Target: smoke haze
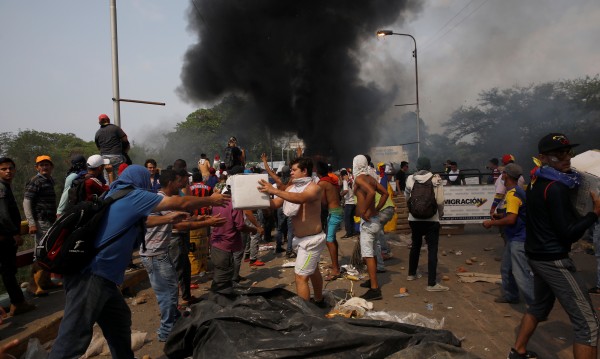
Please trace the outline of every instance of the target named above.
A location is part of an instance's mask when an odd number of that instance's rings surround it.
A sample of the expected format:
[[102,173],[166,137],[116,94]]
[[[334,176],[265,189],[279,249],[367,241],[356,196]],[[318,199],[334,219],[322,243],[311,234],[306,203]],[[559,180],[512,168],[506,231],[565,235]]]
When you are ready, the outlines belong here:
[[[419,11],[407,1],[378,0],[310,1],[297,2],[272,0],[252,1],[241,0],[219,1],[195,1],[189,12],[190,28],[197,33],[198,42],[186,52],[181,78],[183,83],[178,92],[186,99],[193,102],[215,101],[232,92],[246,96],[254,105],[240,121],[241,126],[265,126],[275,135],[286,131],[296,133],[306,143],[308,151],[349,161],[353,155],[367,149],[373,136],[377,120],[392,104],[401,89],[396,86],[383,90],[374,83],[361,80],[361,44],[368,38],[374,39],[376,31],[388,24],[404,22],[402,15],[407,11]],[[230,129],[243,139],[242,128]]]

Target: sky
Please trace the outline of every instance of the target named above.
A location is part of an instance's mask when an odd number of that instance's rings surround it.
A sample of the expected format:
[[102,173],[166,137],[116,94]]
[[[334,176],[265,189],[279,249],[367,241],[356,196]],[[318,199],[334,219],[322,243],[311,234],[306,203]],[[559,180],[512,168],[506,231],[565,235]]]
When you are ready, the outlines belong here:
[[[402,14],[402,23],[382,24],[382,28],[413,35],[417,40],[420,108],[420,116],[432,132],[444,131],[440,125],[461,105],[476,105],[478,92],[495,87],[506,87],[596,75],[599,71],[600,45],[600,3],[596,0],[424,0],[419,11]],[[101,112],[113,117],[110,16],[109,1],[89,0],[37,1],[0,1],[0,116],[3,133],[30,129],[48,132],[73,133],[84,140],[92,140],[98,127],[97,118]],[[148,145],[161,142],[162,136],[197,108],[212,105],[204,103],[187,103],[177,95],[184,54],[198,39],[188,30],[187,13],[192,5],[191,1],[123,0],[117,2],[120,85],[120,98],[164,102],[166,106],[121,103],[121,124],[131,141]],[[396,104],[411,103],[415,100],[415,77],[412,40],[401,35],[378,39],[373,28],[373,38],[361,45],[362,78],[383,87],[400,86],[403,90]],[[413,107],[392,107],[387,115],[396,117]]]

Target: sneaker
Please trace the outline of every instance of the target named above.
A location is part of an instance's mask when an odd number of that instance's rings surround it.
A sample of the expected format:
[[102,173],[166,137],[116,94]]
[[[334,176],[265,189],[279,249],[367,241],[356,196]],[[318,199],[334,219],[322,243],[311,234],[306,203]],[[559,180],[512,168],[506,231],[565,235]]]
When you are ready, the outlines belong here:
[[519,301],[518,299],[514,300],[510,300],[503,296],[501,296],[494,299],[494,302],[498,303],[502,303],[515,304],[519,303]]
[[531,351],[527,351],[523,354],[518,353],[515,348],[511,348],[511,349],[508,355],[507,359],[534,359],[538,358],[537,354],[536,353]]
[[191,284],[190,285],[190,289],[199,289],[200,286],[198,284],[194,283],[193,283]]
[[286,252],[286,254],[287,258],[288,258],[292,259],[297,257],[297,254],[293,251],[288,251],[290,252]]
[[360,287],[367,288],[371,288],[371,283],[370,279],[360,284]]
[[382,299],[382,296],[380,288],[375,289],[369,288],[366,293],[359,297],[366,300],[378,300]]
[[449,290],[449,287],[444,286],[438,283],[433,286],[427,286],[426,289],[428,291],[434,292],[447,291]]
[[161,342],[166,342],[168,338],[169,337],[166,337],[158,335],[158,341]]
[[276,253],[280,253],[285,252],[285,251],[286,250],[281,247],[276,247],[275,251]]
[[265,263],[259,260],[250,260],[250,266],[264,266],[265,264]]
[[415,275],[408,275],[407,277],[407,281],[413,281],[422,277],[422,274],[417,272]]
[[16,304],[12,304],[11,303],[9,312],[11,316],[19,315],[33,310],[36,309],[36,306],[26,301],[23,302],[15,305]]

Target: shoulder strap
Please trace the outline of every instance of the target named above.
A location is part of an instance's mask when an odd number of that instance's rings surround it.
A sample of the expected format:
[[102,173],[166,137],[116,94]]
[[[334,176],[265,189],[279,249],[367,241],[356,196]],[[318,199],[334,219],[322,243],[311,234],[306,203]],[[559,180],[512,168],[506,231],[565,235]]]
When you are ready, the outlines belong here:
[[[132,187],[128,187],[117,191],[109,197],[105,198],[107,206],[118,200],[124,197],[135,189]],[[128,229],[126,228],[96,249],[96,253],[98,253],[116,241]]]
[[547,193],[550,186],[556,182],[557,181],[552,181],[545,187],[544,192],[544,200],[547,200]]

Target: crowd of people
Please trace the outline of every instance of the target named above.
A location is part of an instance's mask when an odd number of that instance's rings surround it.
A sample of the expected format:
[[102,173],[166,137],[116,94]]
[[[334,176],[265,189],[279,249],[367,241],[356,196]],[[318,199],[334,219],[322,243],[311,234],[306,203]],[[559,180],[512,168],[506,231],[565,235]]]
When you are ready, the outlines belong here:
[[[182,158],[160,171],[155,160],[147,159],[143,166],[132,164],[127,155],[129,146],[126,134],[105,115],[100,115],[96,142],[99,152],[87,158],[74,155],[58,205],[54,185],[52,157],[42,154],[36,158],[37,174],[27,182],[22,206],[31,233],[38,242],[51,225],[79,201],[93,201],[103,196],[108,197],[127,187],[133,190],[108,208],[95,240],[95,248],[102,248],[82,272],[60,278],[66,295],[64,316],[49,358],[70,358],[82,355],[91,341],[94,322],[101,327],[114,358],[131,358],[131,313],[119,289],[127,267],[132,266],[132,253],[137,250],[157,298],[161,319],[157,334],[158,341],[166,341],[183,308],[198,301],[191,293],[190,231],[208,228],[212,269],[211,292],[229,294],[246,278],[239,274],[243,262],[258,268],[266,264],[258,258],[259,241],[269,242],[274,231],[275,251],[295,260],[296,295],[321,307],[327,307],[323,295],[324,281],[332,281],[344,275],[339,260],[337,233],[343,225],[343,238],[359,237],[359,253],[369,279],[360,284],[366,291],[360,296],[368,301],[383,299],[378,274],[386,271],[384,261],[391,256],[384,228],[395,214],[394,195],[402,195],[407,202],[412,244],[409,252],[407,281],[415,281],[423,276],[418,270],[423,239],[427,247],[427,291],[438,292],[451,290],[438,281],[437,270],[440,221],[444,213],[444,185],[465,185],[465,178],[454,161],[447,161],[445,173],[432,173],[430,160],[424,156],[417,159],[416,172],[410,174],[408,161],[401,162],[399,170],[382,163],[375,166],[367,154],[358,154],[353,158],[352,167],[334,171],[330,164],[303,156],[300,150],[289,164],[277,169],[270,168],[267,155],[261,155],[262,166],[247,168],[245,152],[232,136],[224,149],[224,161],[217,156],[212,164],[204,153],[190,172]],[[536,354],[527,350],[527,344],[538,323],[545,320],[557,299],[570,317],[575,333],[574,358],[595,358],[599,323],[588,293],[599,294],[600,285],[587,291],[569,255],[571,244],[597,223],[600,212],[600,198],[592,192],[593,210],[584,216],[578,215],[569,199],[569,191],[578,187],[581,181],[580,175],[569,167],[574,147],[564,134],[552,133],[539,140],[539,166],[533,169],[531,183],[525,184],[522,168],[511,154],[491,159],[487,167],[492,171],[486,183],[494,185],[496,195],[490,209],[490,219],[483,221],[483,227],[501,227],[505,245],[501,265],[502,295],[494,300],[499,303],[515,303],[524,298],[527,308],[510,358],[536,358]],[[15,277],[17,249],[23,242],[19,234],[21,216],[11,188],[17,164],[9,158],[0,159],[0,256],[3,280],[11,301],[10,314],[18,315],[36,308],[25,299]],[[244,173],[267,173],[270,179],[256,182],[257,190],[270,196],[269,208],[254,210],[234,209],[230,200],[232,194],[231,176]],[[32,267],[35,296],[43,296],[58,281],[34,263]],[[320,255],[326,248],[331,261],[331,271],[324,277],[319,268]],[[101,246],[117,237],[109,246]]]

